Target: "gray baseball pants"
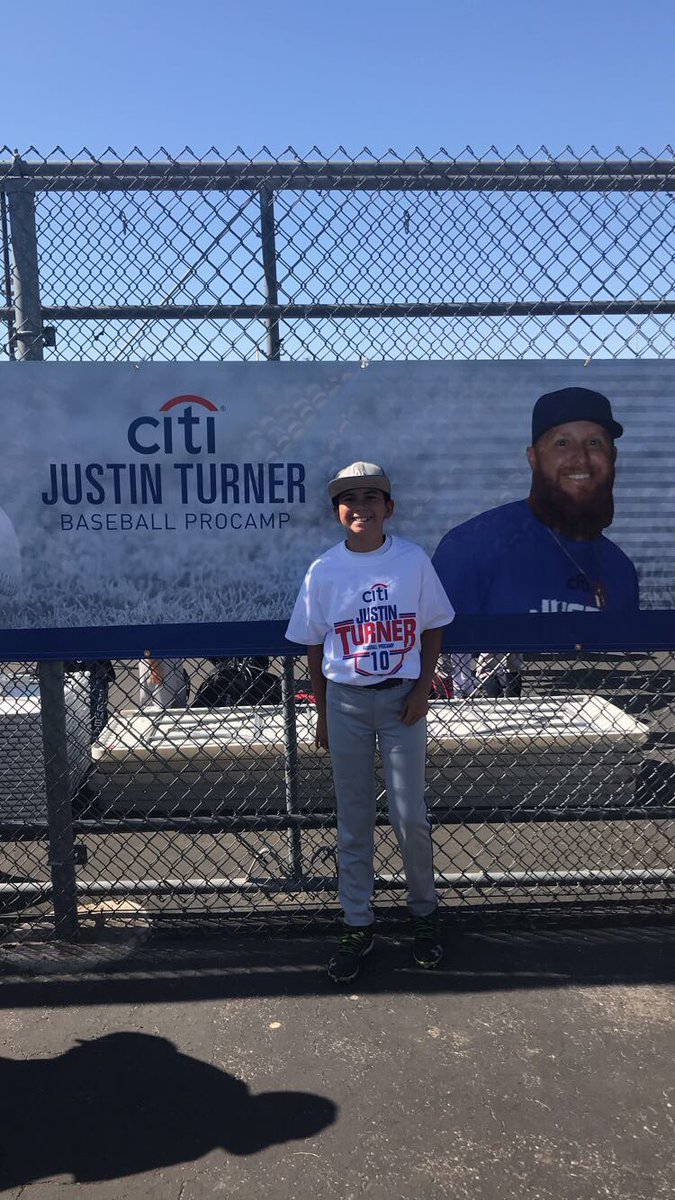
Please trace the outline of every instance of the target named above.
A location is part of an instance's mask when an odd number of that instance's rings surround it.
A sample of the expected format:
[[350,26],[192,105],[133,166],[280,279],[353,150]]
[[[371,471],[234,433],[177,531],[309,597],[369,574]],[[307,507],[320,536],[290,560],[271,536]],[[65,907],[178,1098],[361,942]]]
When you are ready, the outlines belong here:
[[400,687],[384,690],[327,682],[327,723],[338,816],[338,871],[339,899],[348,926],[366,926],[373,923],[374,839],[376,808],[375,775],[375,750],[378,743],[384,771],[389,817],[400,847],[408,890],[407,903],[412,915],[427,915],[437,908],[437,897],[434,889],[432,840],[425,799],[426,723],[424,719],[411,726],[403,725],[399,718],[414,681],[406,681]]

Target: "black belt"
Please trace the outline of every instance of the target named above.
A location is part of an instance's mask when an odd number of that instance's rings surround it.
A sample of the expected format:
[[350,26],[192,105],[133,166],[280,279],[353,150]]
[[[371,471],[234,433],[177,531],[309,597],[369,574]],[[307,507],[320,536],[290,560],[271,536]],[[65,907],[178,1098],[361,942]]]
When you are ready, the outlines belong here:
[[368,685],[361,685],[371,690],[386,690],[402,686],[406,683],[414,681],[404,679],[399,679],[387,678],[379,682]]

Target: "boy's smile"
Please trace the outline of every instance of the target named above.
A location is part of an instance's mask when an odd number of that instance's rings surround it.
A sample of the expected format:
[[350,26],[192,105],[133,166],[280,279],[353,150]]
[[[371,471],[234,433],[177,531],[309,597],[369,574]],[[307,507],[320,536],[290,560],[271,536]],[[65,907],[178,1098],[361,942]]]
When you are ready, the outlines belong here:
[[393,512],[394,504],[377,488],[353,488],[339,495],[336,510],[337,520],[347,532],[346,542],[349,549],[359,552],[367,552],[380,547],[384,540],[383,528],[384,522]]

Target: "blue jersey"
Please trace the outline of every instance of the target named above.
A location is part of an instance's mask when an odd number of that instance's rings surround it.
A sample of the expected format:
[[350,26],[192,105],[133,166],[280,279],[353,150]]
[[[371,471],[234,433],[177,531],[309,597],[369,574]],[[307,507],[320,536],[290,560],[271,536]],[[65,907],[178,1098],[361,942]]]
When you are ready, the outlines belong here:
[[449,531],[441,541],[433,558],[433,565],[456,612],[480,614],[598,611],[603,608],[610,612],[637,611],[639,602],[637,574],[631,560],[612,542],[604,536],[579,543],[552,531],[534,516],[526,499],[488,510]]

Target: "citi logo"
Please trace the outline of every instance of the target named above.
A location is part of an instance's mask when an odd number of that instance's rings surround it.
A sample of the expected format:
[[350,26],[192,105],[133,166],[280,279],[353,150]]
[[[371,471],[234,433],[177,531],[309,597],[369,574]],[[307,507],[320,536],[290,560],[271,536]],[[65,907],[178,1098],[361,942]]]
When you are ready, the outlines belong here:
[[[129,444],[136,453],[151,455],[163,452],[168,455],[183,451],[189,455],[216,454],[216,432],[214,415],[219,409],[211,401],[199,396],[186,394],[177,396],[165,402],[159,410],[163,417],[144,416],[136,418],[130,423],[127,434]],[[180,408],[180,415],[176,415],[175,410]]]
[[362,593],[362,599],[367,605],[376,602],[388,601],[388,584],[379,582],[374,584],[368,589]]

